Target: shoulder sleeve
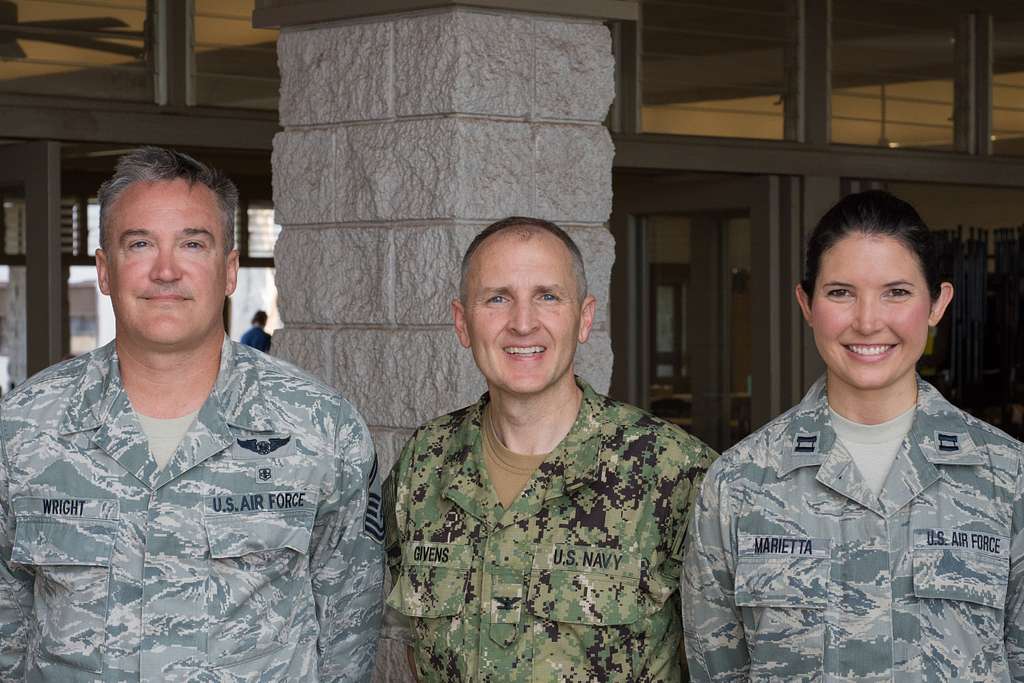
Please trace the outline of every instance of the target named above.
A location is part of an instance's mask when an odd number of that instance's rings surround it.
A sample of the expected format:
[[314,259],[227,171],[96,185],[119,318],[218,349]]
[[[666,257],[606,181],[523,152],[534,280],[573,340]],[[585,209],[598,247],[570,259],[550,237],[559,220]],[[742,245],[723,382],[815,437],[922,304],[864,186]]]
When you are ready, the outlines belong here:
[[367,427],[355,412],[342,402],[338,410],[333,459],[337,469],[335,489],[320,503],[311,551],[312,590],[320,623],[320,680],[335,683],[369,680],[373,670],[382,611],[383,569],[383,524],[381,518],[381,485],[376,458]]
[[[389,578],[389,584],[392,588],[400,579],[403,571],[401,550],[404,536],[399,519],[400,502],[398,498],[399,480],[414,451],[415,434],[407,442],[398,461],[392,469],[383,486],[383,492],[385,523],[385,549]],[[381,638],[411,644],[413,640],[413,626],[411,619],[390,605],[386,604]]]
[[685,645],[691,680],[701,682],[746,681],[750,668],[741,616],[734,600],[735,559],[734,510],[725,473],[725,461],[720,459],[710,470],[697,495],[684,555],[681,585]]
[[22,680],[24,673],[24,662],[34,602],[33,575],[22,568],[10,563],[15,531],[15,520],[10,499],[10,466],[7,451],[6,433],[2,414],[0,416],[0,681]]
[[1018,454],[1015,494],[1012,501],[1012,514],[1010,548],[1010,565],[1005,610],[1004,639],[1011,680],[1024,680],[1024,453],[1018,443]]

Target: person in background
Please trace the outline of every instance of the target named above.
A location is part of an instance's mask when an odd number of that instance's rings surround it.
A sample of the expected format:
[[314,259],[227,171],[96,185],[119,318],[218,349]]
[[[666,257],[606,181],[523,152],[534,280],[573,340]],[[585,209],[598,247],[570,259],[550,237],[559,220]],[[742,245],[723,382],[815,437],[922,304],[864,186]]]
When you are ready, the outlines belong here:
[[714,455],[702,442],[645,412],[602,396],[574,373],[577,344],[588,340],[597,302],[588,293],[583,261],[576,243],[558,226],[537,218],[512,217],[488,226],[473,240],[464,257],[459,297],[452,304],[456,336],[471,351],[489,389],[478,403],[427,423],[413,434],[385,485],[388,560],[395,585],[386,604],[411,622],[412,668],[421,681],[664,683],[682,681],[678,584],[691,494]]
[[798,405],[724,453],[708,472],[696,504],[684,564],[682,588],[686,648],[693,681],[802,680],[857,681],[1024,681],[1024,461],[1021,442],[956,408],[914,372],[932,327],[938,324],[953,296],[952,285],[941,280],[929,229],[910,205],[880,190],[846,196],[823,217],[808,240],[804,280],[796,287],[796,297],[827,370]]
[[262,310],[258,310],[252,318],[252,327],[243,334],[240,339],[240,343],[246,346],[256,349],[265,353],[269,353],[271,345],[272,336],[265,332],[268,317],[266,312]]
[[99,287],[112,299],[117,337],[102,348],[45,370],[6,395],[0,405],[0,680],[141,682],[188,681],[306,681],[363,683],[371,677],[382,605],[383,530],[376,462],[367,426],[340,394],[284,362],[228,340],[222,324],[223,301],[235,288],[239,260],[232,233],[238,193],[230,179],[182,153],[143,147],[120,158],[114,176],[100,187],[100,247],[96,255]]

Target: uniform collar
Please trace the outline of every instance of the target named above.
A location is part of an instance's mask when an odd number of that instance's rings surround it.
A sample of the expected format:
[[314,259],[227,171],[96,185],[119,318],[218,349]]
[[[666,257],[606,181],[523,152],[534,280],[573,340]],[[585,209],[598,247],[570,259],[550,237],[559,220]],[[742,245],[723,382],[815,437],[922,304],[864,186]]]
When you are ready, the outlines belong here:
[[[528,517],[536,513],[546,500],[558,497],[596,478],[600,471],[600,442],[601,428],[607,421],[602,418],[606,408],[606,399],[598,394],[581,378],[575,377],[576,385],[584,392],[577,418],[569,432],[540,466],[524,492],[508,510],[511,516],[503,515],[502,524],[510,523],[522,516]],[[487,477],[482,456],[481,429],[483,410],[491,398],[486,392],[477,403],[469,407],[455,431],[445,462],[446,479],[443,483],[445,495],[478,519],[498,521],[492,517],[497,500]]]
[[776,446],[780,450],[779,477],[784,476],[801,467],[816,466],[820,468],[816,479],[821,483],[885,516],[892,514],[941,477],[938,465],[978,465],[986,462],[987,456],[983,448],[974,442],[963,413],[951,404],[932,386],[918,377],[918,399],[913,422],[905,445],[897,455],[880,496],[876,497],[869,493],[851,459],[842,449],[833,449],[836,439],[831,421],[824,376],[812,386],[794,410]]
[[[207,403],[215,402],[217,414],[230,425],[252,431],[273,431],[273,417],[264,398],[260,372],[252,353],[238,352],[237,345],[225,336],[222,345],[218,377]],[[95,429],[112,418],[121,404],[130,405],[124,392],[118,364],[115,342],[111,342],[91,353],[76,390],[72,394],[59,426],[59,431],[63,435]]]
[[231,444],[234,437],[228,425],[256,432],[273,431],[272,415],[263,395],[260,373],[254,353],[242,351],[226,337],[222,343],[218,375],[213,389],[200,409],[197,419],[183,439],[182,446],[163,469],[158,469],[149,452],[148,445],[121,380],[114,341],[91,353],[81,378],[61,419],[59,430],[62,435],[91,431],[93,443],[143,483],[155,489],[173,479]]

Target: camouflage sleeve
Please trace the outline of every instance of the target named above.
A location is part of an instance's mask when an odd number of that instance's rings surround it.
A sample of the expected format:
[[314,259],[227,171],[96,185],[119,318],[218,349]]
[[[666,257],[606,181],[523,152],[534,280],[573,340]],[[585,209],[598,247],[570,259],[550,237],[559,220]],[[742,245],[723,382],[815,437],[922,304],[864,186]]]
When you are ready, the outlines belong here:
[[33,579],[31,574],[10,564],[15,526],[9,491],[9,466],[3,429],[2,416],[0,416],[0,681],[22,680],[24,676],[24,658],[33,607]]
[[382,609],[383,569],[380,482],[375,455],[367,427],[354,412],[344,413],[339,410],[335,440],[336,488],[321,504],[314,529],[311,556],[312,588],[321,629],[318,643],[320,681],[335,683],[369,680],[373,669]]
[[[692,466],[684,473],[685,485],[680,487],[685,491],[685,497],[679,496],[684,500],[683,505],[677,512],[675,519],[675,528],[672,534],[673,539],[670,553],[660,572],[675,586],[679,586],[688,529],[695,505],[697,494],[708,469],[717,456],[715,452],[704,444],[700,444],[699,449],[695,449],[695,460]],[[682,680],[690,680],[683,641],[681,642],[679,655],[683,677]],[[671,598],[675,601],[673,608],[678,611],[684,598],[680,591],[676,591]]]
[[684,637],[691,680],[700,683],[748,680],[749,662],[741,616],[734,603],[735,547],[733,528],[733,513],[726,483],[722,481],[724,463],[721,459],[710,470],[701,487],[695,503],[684,557],[682,579]]
[[1013,502],[1010,553],[1010,567],[1005,609],[1004,640],[1011,679],[1015,681],[1024,680],[1024,470],[1024,458],[1018,466],[1015,495]]
[[[401,573],[401,543],[396,510],[397,484],[399,468],[397,464],[384,484],[383,491],[385,522],[385,550],[390,580],[388,585],[392,587]],[[385,605],[384,620],[381,637],[385,639],[394,640],[410,645],[413,641],[413,626],[410,618],[392,607]]]

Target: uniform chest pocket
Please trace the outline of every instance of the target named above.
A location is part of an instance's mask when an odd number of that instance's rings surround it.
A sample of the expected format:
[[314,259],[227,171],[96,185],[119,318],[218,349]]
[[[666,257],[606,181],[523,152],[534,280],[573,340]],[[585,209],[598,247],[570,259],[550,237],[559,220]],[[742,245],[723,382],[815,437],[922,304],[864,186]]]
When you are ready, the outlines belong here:
[[74,668],[92,672],[101,672],[107,618],[111,559],[118,527],[118,500],[19,498],[13,501],[16,526],[11,561],[27,566],[35,574],[34,599],[35,616],[38,626],[38,650],[41,657]]
[[814,679],[820,675],[823,663],[830,566],[830,544],[828,540],[799,537],[757,536],[740,533],[735,580],[735,604],[741,608],[751,660],[751,677],[766,676],[774,680]]
[[421,678],[426,677],[430,671],[459,671],[458,659],[463,652],[468,583],[474,562],[473,546],[468,544],[423,542],[411,541],[402,545],[402,571],[386,601],[388,606],[413,619],[416,642],[415,650]]
[[[208,623],[206,648],[209,661],[216,666],[225,666],[266,654],[291,642],[304,632],[316,632],[308,563],[308,555],[316,506],[315,495],[307,492],[263,492],[207,499],[204,516],[211,560],[205,598]],[[298,624],[300,618],[311,623]],[[260,496],[262,503],[254,502]]]
[[[640,586],[640,558],[630,553],[598,547],[553,545],[540,547],[535,555],[527,592],[527,607],[533,618],[533,681],[632,681],[640,660],[642,646],[633,627],[642,616]],[[572,667],[564,667],[566,654],[576,658]]]
[[[1003,645],[1004,615],[1009,569],[1008,538],[991,535],[1000,541],[1002,551],[995,554],[938,547],[922,547],[928,538],[923,534],[918,539],[913,554],[914,595],[919,598],[918,615],[920,626],[920,642],[926,667],[940,667],[935,671],[925,671],[929,678],[947,678],[952,670],[969,679],[997,680],[1007,666]],[[950,636],[957,633],[956,647],[949,647]],[[965,536],[969,545],[971,532],[953,531]]]

